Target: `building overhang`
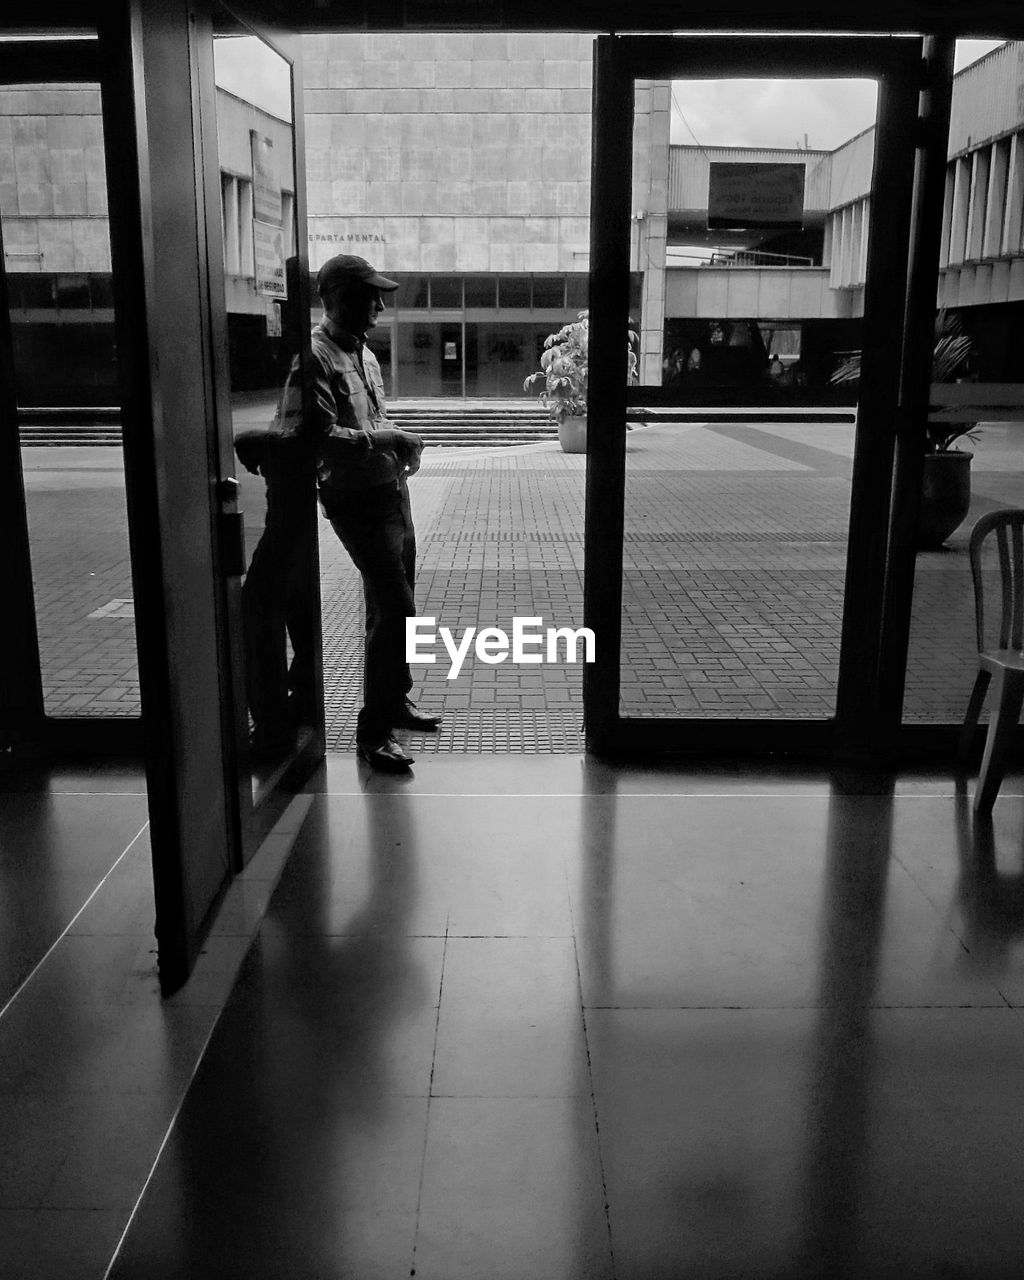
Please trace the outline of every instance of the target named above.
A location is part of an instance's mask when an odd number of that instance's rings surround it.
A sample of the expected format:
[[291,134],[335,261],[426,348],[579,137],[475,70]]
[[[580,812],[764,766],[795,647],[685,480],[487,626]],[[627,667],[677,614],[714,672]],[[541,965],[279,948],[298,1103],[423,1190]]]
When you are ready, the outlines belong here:
[[[670,210],[668,216],[668,227],[667,238],[669,246],[680,245],[713,248],[752,248],[765,241],[772,233],[766,230],[740,229],[709,229],[707,225],[707,209],[699,210]],[[819,210],[804,211],[803,231],[819,231],[825,226],[826,214]]]

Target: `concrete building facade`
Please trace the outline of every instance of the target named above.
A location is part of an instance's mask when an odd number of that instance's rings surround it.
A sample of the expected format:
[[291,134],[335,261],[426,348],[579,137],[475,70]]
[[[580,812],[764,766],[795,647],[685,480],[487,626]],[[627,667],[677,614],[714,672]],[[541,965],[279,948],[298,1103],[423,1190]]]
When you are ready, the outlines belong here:
[[[536,368],[545,337],[587,307],[590,233],[592,36],[585,34],[451,33],[306,35],[303,45],[309,256],[312,271],[336,251],[360,252],[401,283],[374,339],[392,397],[518,397],[524,377]],[[860,346],[875,131],[868,128],[832,152],[670,146],[671,85],[641,81],[636,88],[632,194],[633,321],[640,334],[640,381],[649,386],[677,380],[682,353],[735,342],[753,346],[740,380],[761,385],[772,352],[800,365],[805,383],[822,392],[839,353]],[[0,91],[0,207],[12,318],[27,402],[111,403],[114,377],[110,260],[98,90],[50,86]],[[994,50],[955,78],[938,305],[964,311],[989,378],[1007,378],[1024,329],[1024,41]],[[255,287],[252,231],[252,130],[284,149],[290,124],[222,89],[217,96],[226,282],[234,387],[254,386],[276,359],[275,302]],[[785,234],[716,235],[706,227],[711,163],[799,163],[805,170],[803,229]],[[283,231],[293,243],[291,181],[283,165],[281,180]],[[679,261],[674,248],[705,244],[706,259]],[[736,361],[725,381],[734,389]]]
[[[803,348],[809,346],[811,380],[824,385],[839,350],[858,347],[866,276],[875,128],[868,128],[832,152],[757,153],[729,148],[672,147],[670,166],[670,243],[691,237],[706,219],[709,162],[789,161],[806,165],[805,230],[813,236],[802,245],[810,260],[772,260],[770,251],[782,248],[774,237],[758,233],[740,241],[737,250],[713,256],[699,265],[669,265],[666,308],[666,347],[705,339],[713,325],[753,322],[769,341],[777,329],[798,331]],[[1024,347],[1024,42],[1010,40],[955,76],[944,203],[937,307],[957,310],[974,340],[978,376],[984,381],[1011,381],[1020,379],[1020,352]]]
[[[335,251],[361,252],[402,283],[392,312],[379,332],[379,354],[395,395],[521,395],[523,378],[535,369],[543,338],[586,308],[589,260],[592,36],[584,34],[307,35],[304,52],[310,263],[313,270]],[[644,85],[638,96],[634,176],[643,192],[661,191],[660,201],[646,196],[648,253],[663,263],[668,111],[668,87]],[[644,287],[657,298],[659,272]]]

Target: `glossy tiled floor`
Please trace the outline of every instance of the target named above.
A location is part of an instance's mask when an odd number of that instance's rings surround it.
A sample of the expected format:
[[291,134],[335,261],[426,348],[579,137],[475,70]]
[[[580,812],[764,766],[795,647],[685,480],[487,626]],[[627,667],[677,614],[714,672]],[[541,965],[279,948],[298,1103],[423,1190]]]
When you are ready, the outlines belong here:
[[476,1280],[677,1280],[682,1277],[995,1277],[1021,1274],[1024,1246],[1019,1214],[1024,1177],[1024,880],[1020,873],[1024,804],[1008,786],[990,831],[976,831],[950,783],[610,769],[575,759],[429,760],[410,782],[360,781],[347,757],[332,764],[112,1271],[119,1280],[202,1277]]
[[[408,781],[364,776],[348,756],[334,756],[310,796],[296,842],[220,1019],[218,990],[203,973],[183,1004],[161,1004],[132,971],[143,939],[84,943],[31,981],[19,1039],[0,1023],[0,1089],[17,1133],[53,1143],[77,1092],[103,1100],[55,1168],[6,1158],[0,1181],[19,1206],[0,1210],[0,1275],[100,1278],[126,1224],[110,1274],[118,1280],[371,1280],[412,1275],[440,1280],[623,1280],[1018,1277],[1024,1268],[1024,871],[1024,799],[1018,778],[1006,783],[990,826],[974,825],[967,800],[947,777],[875,778],[760,770],[624,769],[568,757],[427,757]],[[218,923],[221,990],[273,883],[266,866]],[[74,1023],[74,1035],[35,1045],[47,1009]]]

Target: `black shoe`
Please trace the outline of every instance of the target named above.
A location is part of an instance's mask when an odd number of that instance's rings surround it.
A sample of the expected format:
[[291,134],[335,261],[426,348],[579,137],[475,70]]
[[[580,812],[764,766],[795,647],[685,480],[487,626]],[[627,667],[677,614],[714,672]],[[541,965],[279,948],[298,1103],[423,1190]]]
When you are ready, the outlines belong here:
[[433,732],[438,730],[443,719],[442,715],[431,715],[418,711],[414,703],[406,699],[404,708],[393,727],[423,732]]
[[378,770],[394,773],[405,772],[414,762],[414,758],[406,754],[400,744],[390,737],[376,747],[357,745],[357,754],[359,758]]

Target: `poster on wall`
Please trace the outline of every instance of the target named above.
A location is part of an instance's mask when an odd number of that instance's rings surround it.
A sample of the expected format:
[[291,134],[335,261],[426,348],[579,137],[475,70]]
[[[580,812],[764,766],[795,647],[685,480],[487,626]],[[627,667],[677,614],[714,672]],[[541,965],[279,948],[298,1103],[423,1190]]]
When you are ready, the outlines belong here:
[[709,162],[708,229],[757,229],[800,230],[803,224],[805,166],[801,163],[777,163]]
[[287,296],[284,235],[282,227],[253,220],[253,231],[256,293],[269,297],[284,300]]
[[280,224],[282,219],[282,198],[275,153],[272,139],[250,130],[253,178],[253,215],[255,220]]

